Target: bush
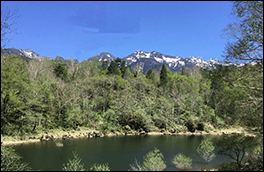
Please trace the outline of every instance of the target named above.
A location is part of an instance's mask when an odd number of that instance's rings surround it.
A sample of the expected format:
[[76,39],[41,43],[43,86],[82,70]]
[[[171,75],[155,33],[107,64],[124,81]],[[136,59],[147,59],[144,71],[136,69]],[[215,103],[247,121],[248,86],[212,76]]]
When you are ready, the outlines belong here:
[[208,133],[212,130],[212,129],[213,128],[208,125],[207,124],[204,128],[204,131]]
[[73,152],[74,159],[72,160],[68,160],[70,161],[66,164],[67,165],[63,164],[63,169],[61,170],[66,171],[85,171],[84,166],[83,168],[84,164],[80,164],[80,163],[82,159],[77,156],[79,155],[75,152]]
[[173,161],[173,165],[174,163],[176,167],[177,168],[181,170],[187,170],[192,168],[192,159],[191,159],[183,154],[181,153],[178,154],[174,156],[176,157],[174,157],[172,163]]
[[97,163],[93,164],[90,169],[90,170],[95,171],[110,171],[110,167],[109,167],[108,163],[104,164],[95,164]]
[[159,154],[159,149],[154,148],[156,149],[155,150],[150,152],[144,157],[144,161],[142,166],[136,161],[136,165],[130,165],[132,171],[161,171],[165,169],[166,167],[166,165],[163,159],[165,158],[163,156],[160,152]]
[[165,169],[166,167],[166,165],[163,159],[165,158],[163,156],[160,152],[159,154],[159,149],[154,148],[156,149],[152,152],[152,151],[148,153],[144,159],[144,160],[143,164],[142,169],[148,171],[146,170],[155,171],[161,171]]
[[197,151],[207,164],[209,162],[214,158],[215,158],[215,154],[213,152],[215,148],[213,145],[213,144],[210,139],[205,139],[207,140],[203,140],[199,145],[197,149]]
[[11,147],[9,147],[1,146],[1,171],[32,171],[31,167],[29,167],[28,163],[25,163],[21,161],[21,159],[22,157],[15,153],[15,150]]

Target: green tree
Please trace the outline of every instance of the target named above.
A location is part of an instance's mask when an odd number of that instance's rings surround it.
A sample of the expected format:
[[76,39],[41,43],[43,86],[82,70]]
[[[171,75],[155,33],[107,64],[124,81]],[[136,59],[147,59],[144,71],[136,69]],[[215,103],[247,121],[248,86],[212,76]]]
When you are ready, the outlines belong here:
[[173,162],[174,165],[175,163],[176,168],[180,169],[181,170],[188,170],[192,168],[192,159],[188,157],[181,153],[180,153],[176,155],[175,155],[172,162]]
[[1,146],[1,171],[33,171],[29,165],[30,164],[21,161],[22,157],[18,155],[12,147]]
[[155,75],[154,77],[154,71],[153,73],[152,69],[149,69],[146,73],[146,78],[151,79],[153,82],[155,78],[154,79]]
[[[233,39],[226,44],[225,51],[223,57],[228,61],[251,62],[256,64],[252,66],[247,64],[243,69],[243,75],[240,77],[236,77],[232,79],[228,78],[226,80],[234,87],[245,88],[247,93],[249,93],[249,99],[245,101],[241,101],[242,104],[250,105],[254,107],[254,114],[251,119],[252,120],[263,121],[263,1],[233,1],[232,15],[236,16],[237,21],[230,24],[222,31]],[[263,134],[263,122],[258,125],[262,129],[261,133]]]
[[[70,78],[69,78],[66,65],[65,61],[54,60],[53,63],[54,61],[53,66],[53,70],[56,76],[60,78],[65,82],[68,83],[70,82]],[[59,58],[59,56],[56,57]]]
[[244,135],[236,133],[232,133],[232,134],[225,135],[217,142],[218,154],[222,155],[226,155],[235,160],[239,168],[243,167],[242,166],[242,161],[247,151],[250,151],[251,148],[259,144],[258,143],[253,137],[245,137]]
[[116,61],[111,61],[109,68],[108,66],[108,70],[107,74],[110,75],[110,74],[117,75],[121,75],[121,71],[120,70],[117,66],[115,62]]
[[9,55],[11,56],[1,54],[1,133],[9,135],[16,131],[21,132],[24,125],[28,120],[26,116],[26,111],[29,92],[31,91],[31,87],[30,83],[29,73],[25,63],[26,63],[20,56],[14,55]]
[[84,166],[84,164],[80,164],[82,159],[77,156],[79,155],[75,152],[72,152],[74,157],[75,158],[71,160],[70,158],[69,161],[66,165],[64,163],[63,166],[62,170],[65,171],[85,171]]
[[120,69],[122,74],[122,78],[123,78],[127,75],[128,71],[127,70],[129,69],[127,69],[125,60],[123,60],[121,61],[121,65]]
[[132,72],[134,75],[134,77],[138,77],[142,75],[143,66],[142,66],[139,64],[137,64],[137,65],[133,67]]
[[166,86],[168,82],[169,78],[168,80],[168,74],[166,73],[168,73],[166,68],[165,65],[166,64],[163,64],[160,72],[160,85],[162,86]]
[[262,61],[263,57],[263,1],[233,1],[232,15],[236,16],[238,21],[230,24],[223,30],[226,34],[233,38],[234,42],[228,42],[225,48],[225,52],[224,57],[228,60],[252,61],[255,61],[253,62]]
[[207,164],[208,163],[214,158],[215,158],[215,154],[213,152],[215,148],[213,145],[213,144],[210,139],[205,139],[207,140],[203,140],[199,145],[197,148],[197,151],[204,160]]
[[108,60],[103,59],[102,62],[101,70],[107,70],[108,66],[108,62],[109,64]]

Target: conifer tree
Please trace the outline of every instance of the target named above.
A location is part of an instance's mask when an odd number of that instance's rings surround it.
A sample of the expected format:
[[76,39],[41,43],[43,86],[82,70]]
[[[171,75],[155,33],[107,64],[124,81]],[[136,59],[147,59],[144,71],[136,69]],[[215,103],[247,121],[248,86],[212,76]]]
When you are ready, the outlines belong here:
[[116,61],[111,61],[109,68],[108,66],[108,70],[107,74],[109,75],[110,74],[119,75],[119,71],[117,70],[119,70],[115,62]]
[[168,77],[166,68],[164,64],[163,63],[162,68],[160,74],[160,85],[162,86],[166,86],[168,82]]
[[101,65],[101,70],[106,70],[108,67],[108,60],[104,60],[103,58],[102,67]]
[[154,74],[152,70],[153,69],[149,69],[146,73],[146,78],[151,79],[153,82],[154,80]]
[[125,60],[122,60],[121,63],[121,68],[120,69],[122,73],[122,77],[124,77],[126,72],[127,72],[127,70]]

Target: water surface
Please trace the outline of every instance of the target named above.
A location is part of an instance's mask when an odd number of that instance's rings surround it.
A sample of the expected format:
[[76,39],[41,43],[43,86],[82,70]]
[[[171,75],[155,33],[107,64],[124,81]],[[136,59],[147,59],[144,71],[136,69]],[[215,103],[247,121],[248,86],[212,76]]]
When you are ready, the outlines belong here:
[[[61,140],[64,146],[62,147],[56,147],[55,142],[41,142],[26,144],[22,144],[14,146],[14,149],[23,157],[22,161],[29,162],[31,167],[35,170],[40,169],[47,171],[61,171],[64,163],[66,164],[69,159],[73,159],[72,151],[76,151],[81,159],[85,169],[88,171],[93,163],[108,163],[112,171],[126,171],[130,169],[130,164],[135,164],[135,159],[142,164],[143,162],[143,158],[149,151],[153,151],[155,147],[158,148],[163,155],[167,166],[166,171],[179,171],[172,162],[173,157],[178,153],[182,153],[192,158],[192,166],[194,170],[205,163],[196,151],[197,147],[203,139],[211,138],[214,143],[221,137],[219,136],[207,136],[209,135],[201,136],[185,136],[181,135],[175,136],[164,135],[160,136],[146,136],[122,136],[116,137],[90,138],[85,138],[69,140]],[[216,158],[209,162],[209,165],[215,166],[224,163],[232,161],[229,157],[216,154],[217,149],[215,150]]]

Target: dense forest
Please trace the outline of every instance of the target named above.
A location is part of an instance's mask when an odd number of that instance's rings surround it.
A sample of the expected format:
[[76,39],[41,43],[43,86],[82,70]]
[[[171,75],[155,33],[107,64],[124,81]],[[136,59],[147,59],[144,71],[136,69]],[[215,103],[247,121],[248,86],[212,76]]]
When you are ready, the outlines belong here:
[[[233,11],[240,19],[238,24],[233,23],[229,25],[225,31],[236,32],[235,42],[230,42],[226,45],[224,57],[228,61],[236,60],[246,62],[241,68],[234,65],[216,65],[214,70],[195,66],[188,70],[183,68],[178,72],[172,72],[164,64],[161,69],[149,70],[144,75],[139,67],[132,68],[125,65],[125,61],[118,58],[110,63],[106,61],[100,62],[97,58],[93,61],[84,61],[77,63],[73,60],[59,61],[59,55],[55,60],[45,59],[38,60],[16,55],[8,55],[1,53],[1,136],[22,136],[27,133],[33,134],[38,132],[56,128],[63,129],[72,129],[76,130],[80,127],[94,128],[105,133],[116,131],[126,131],[131,130],[148,132],[166,130],[174,132],[202,130],[209,131],[215,128],[219,129],[237,125],[247,128],[252,128],[259,133],[258,137],[263,140],[263,8],[263,1],[234,1],[233,6]],[[263,167],[263,148],[262,150],[262,169]]]
[[259,72],[264,62],[259,62],[254,65],[247,64],[240,68],[234,65],[226,66],[218,65],[215,70],[204,69],[196,66],[189,70],[182,69],[179,73],[170,72],[168,67],[163,66],[160,70],[149,70],[144,76],[140,71],[126,67],[124,61],[117,59],[108,66],[106,61],[101,65],[98,59],[74,64],[73,60],[68,62],[47,59],[37,60],[19,56],[1,54],[1,134],[8,135],[16,135],[26,133],[33,133],[37,130],[44,130],[56,128],[68,128],[75,129],[79,126],[91,127],[107,132],[130,128],[134,130],[155,131],[162,129],[178,131],[188,130],[192,132],[200,128],[210,130],[209,126],[220,128],[235,125],[258,127],[262,126],[262,90],[257,88],[263,88],[263,73]]

